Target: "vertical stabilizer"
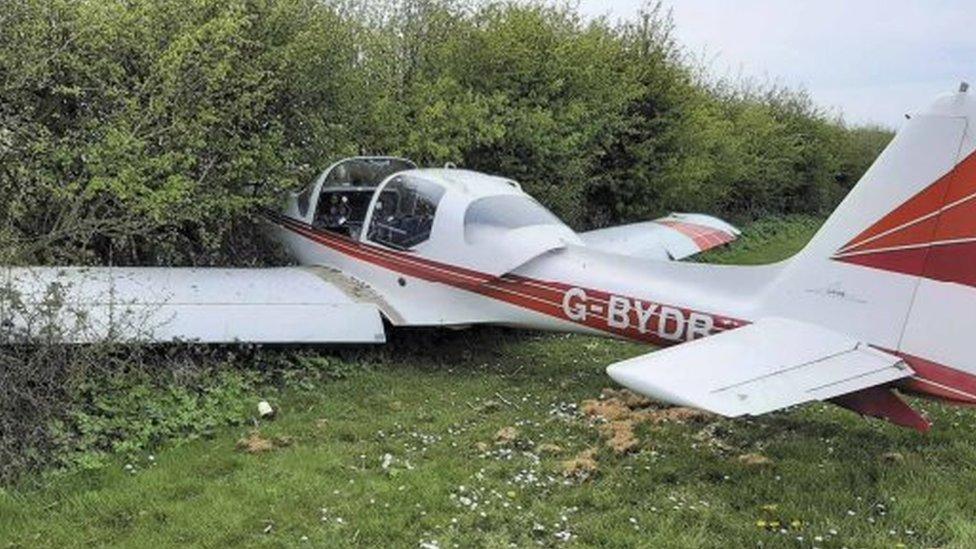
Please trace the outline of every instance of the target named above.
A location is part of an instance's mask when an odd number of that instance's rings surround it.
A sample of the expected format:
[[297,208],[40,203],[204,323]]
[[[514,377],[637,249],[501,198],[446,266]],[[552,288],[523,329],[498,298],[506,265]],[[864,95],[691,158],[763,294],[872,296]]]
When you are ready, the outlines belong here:
[[[786,265],[766,297],[766,311],[840,329],[862,340],[909,357],[934,357],[937,367],[949,367],[953,372],[976,373],[976,355],[970,341],[976,330],[976,128],[976,100],[964,85],[958,92],[939,97],[926,111],[913,115],[805,249]],[[953,387],[969,387],[959,399],[976,401],[976,377],[969,381],[955,379],[946,381]],[[909,360],[913,367],[924,376],[927,368]]]

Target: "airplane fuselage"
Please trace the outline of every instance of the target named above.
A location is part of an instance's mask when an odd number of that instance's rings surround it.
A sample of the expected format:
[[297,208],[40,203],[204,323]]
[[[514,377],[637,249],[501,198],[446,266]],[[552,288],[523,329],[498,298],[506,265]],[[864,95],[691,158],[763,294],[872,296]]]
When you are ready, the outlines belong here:
[[[531,329],[608,336],[662,346],[669,346],[728,331],[748,324],[767,314],[760,296],[786,265],[739,267],[645,260],[601,252],[584,246],[572,246],[546,253],[503,275],[499,276],[424,258],[414,252],[390,249],[317,229],[298,220],[279,215],[276,219],[282,241],[301,264],[329,267],[366,284],[384,297],[388,309],[384,312],[394,326],[465,326],[473,324],[492,324]],[[914,393],[964,404],[976,404],[976,375],[880,344],[875,346],[901,355],[918,373],[898,385]]]

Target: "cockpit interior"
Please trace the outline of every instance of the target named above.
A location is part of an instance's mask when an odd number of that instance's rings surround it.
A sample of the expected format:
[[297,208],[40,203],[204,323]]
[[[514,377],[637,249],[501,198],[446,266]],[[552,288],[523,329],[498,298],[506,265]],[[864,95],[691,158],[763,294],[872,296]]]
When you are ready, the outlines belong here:
[[409,249],[429,239],[438,204],[446,191],[442,186],[418,177],[413,177],[407,174],[402,174],[395,177],[382,189],[370,220],[369,231],[367,236],[369,240],[395,249]]
[[[381,183],[392,174],[417,167],[411,161],[393,158],[352,158],[343,161],[332,167],[326,175],[319,193],[312,224],[317,228],[358,239],[361,233],[372,197]],[[299,196],[299,208],[306,212],[315,189],[310,187]]]

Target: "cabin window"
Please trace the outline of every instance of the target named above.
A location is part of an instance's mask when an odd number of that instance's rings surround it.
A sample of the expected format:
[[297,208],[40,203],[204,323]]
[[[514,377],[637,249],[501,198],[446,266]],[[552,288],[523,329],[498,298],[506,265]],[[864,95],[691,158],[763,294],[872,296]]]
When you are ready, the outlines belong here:
[[470,241],[473,234],[485,228],[504,229],[515,229],[527,226],[538,225],[563,225],[562,221],[534,199],[527,195],[499,195],[482,198],[474,201],[468,208],[465,214],[464,221],[465,238]]
[[316,228],[343,235],[355,239],[359,238],[368,207],[375,190],[374,188],[364,187],[363,188],[351,187],[347,188],[324,189],[320,196],[313,224]]
[[409,249],[429,239],[438,205],[445,192],[444,188],[432,182],[412,176],[402,175],[396,177],[384,186],[376,200],[369,227],[368,237],[371,241],[397,249]]

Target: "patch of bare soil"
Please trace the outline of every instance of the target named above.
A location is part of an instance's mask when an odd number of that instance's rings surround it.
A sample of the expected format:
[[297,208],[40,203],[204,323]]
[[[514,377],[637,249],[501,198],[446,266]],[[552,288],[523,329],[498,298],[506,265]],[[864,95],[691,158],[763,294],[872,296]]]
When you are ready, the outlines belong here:
[[508,426],[500,429],[495,436],[495,443],[498,445],[505,445],[513,442],[519,437],[519,432],[517,428],[512,426]]
[[608,446],[616,453],[623,454],[635,449],[640,445],[633,429],[640,423],[655,425],[666,423],[698,423],[710,421],[716,417],[712,414],[692,408],[682,407],[664,407],[627,389],[618,390],[606,388],[601,392],[600,398],[583,401],[581,407],[584,414],[593,420]]
[[652,406],[654,402],[644,396],[635,393],[627,389],[618,389],[604,388],[601,392],[601,398],[606,399],[614,398],[620,401],[629,408],[633,409],[640,408],[644,408]]
[[613,421],[622,420],[630,417],[632,413],[632,409],[616,398],[612,398],[605,400],[592,399],[583,401],[582,406],[582,410],[587,416],[594,417],[599,417],[609,421]]
[[595,458],[597,452],[597,448],[589,448],[571,459],[563,462],[563,476],[582,481],[590,478],[598,472],[598,464]]
[[713,420],[716,416],[708,412],[693,408],[675,406],[646,412],[646,420],[655,423],[702,423]]
[[773,461],[769,458],[763,455],[755,453],[751,453],[738,456],[738,460],[742,463],[751,466],[763,466],[772,465]]
[[269,439],[262,436],[259,430],[256,429],[249,432],[248,436],[238,440],[236,444],[236,449],[245,453],[256,454],[269,452],[279,448],[290,446],[293,442],[291,438],[286,436],[280,436]]
[[597,427],[604,438],[606,445],[610,448],[617,454],[624,454],[629,452],[637,447],[639,442],[634,433],[634,421],[630,420],[621,420],[602,424]]

